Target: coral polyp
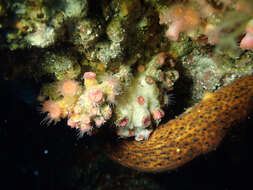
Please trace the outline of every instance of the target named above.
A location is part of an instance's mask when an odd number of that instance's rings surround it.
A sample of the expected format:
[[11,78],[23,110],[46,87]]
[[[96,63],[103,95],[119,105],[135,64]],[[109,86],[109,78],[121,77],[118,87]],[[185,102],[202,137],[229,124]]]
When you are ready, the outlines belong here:
[[[170,101],[165,101],[168,93],[172,88],[179,76],[177,71],[168,63],[169,57],[164,51],[153,56],[146,64],[143,64],[143,69],[139,69],[134,76],[130,74],[131,66],[123,65],[114,73],[108,72],[98,73],[91,71],[87,71],[82,74],[83,86],[75,79],[62,79],[51,84],[50,94],[46,94],[42,89],[41,96],[45,96],[41,99],[55,99],[53,100],[46,100],[42,109],[47,112],[51,120],[58,121],[62,118],[67,118],[67,123],[70,127],[79,129],[80,134],[91,134],[101,127],[105,122],[110,121],[115,123],[115,129],[118,135],[123,138],[135,136],[135,140],[141,140],[148,139],[153,130],[159,123],[164,115],[163,107]],[[48,101],[51,104],[48,106]]]
[[56,104],[56,103],[49,100],[45,101],[42,107],[42,112],[46,113],[46,112],[48,113],[46,117],[44,118],[43,122],[46,122],[48,125],[52,123],[52,122],[55,123],[59,121],[60,121],[62,113],[62,112],[58,104]]
[[73,80],[67,80],[65,81],[61,81],[59,84],[59,89],[60,93],[64,96],[73,96],[77,95],[80,87],[79,86],[77,82]]

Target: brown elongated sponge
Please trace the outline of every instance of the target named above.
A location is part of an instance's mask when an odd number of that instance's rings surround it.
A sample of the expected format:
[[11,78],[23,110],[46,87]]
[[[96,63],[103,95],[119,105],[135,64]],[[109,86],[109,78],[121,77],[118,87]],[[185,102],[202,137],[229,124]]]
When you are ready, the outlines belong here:
[[158,127],[147,141],[141,141],[141,142],[126,140],[116,144],[107,144],[105,151],[108,156],[112,159],[127,167],[131,167],[138,170],[145,171],[158,171],[171,170],[177,168],[190,161],[199,155],[215,150],[231,127],[246,119],[247,115],[252,111],[253,103],[253,75],[238,79],[229,85],[213,93],[207,92],[205,93],[201,102],[190,108],[184,113],[172,120]]

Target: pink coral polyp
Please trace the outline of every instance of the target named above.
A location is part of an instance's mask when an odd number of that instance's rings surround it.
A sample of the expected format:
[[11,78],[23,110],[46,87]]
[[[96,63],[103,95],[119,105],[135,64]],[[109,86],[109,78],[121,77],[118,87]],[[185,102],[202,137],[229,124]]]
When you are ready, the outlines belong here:
[[84,74],[84,78],[87,79],[92,79],[96,78],[96,73],[92,72],[85,72]]
[[253,34],[252,34],[248,32],[247,32],[243,39],[242,39],[240,43],[240,47],[245,50],[253,50]]
[[145,98],[142,96],[138,96],[137,100],[138,104],[143,105],[145,102]]
[[103,98],[103,94],[101,90],[96,90],[89,92],[88,95],[89,100],[93,103],[97,103],[101,102]]
[[154,110],[152,113],[153,119],[155,120],[159,120],[163,117],[164,117],[165,114],[164,113],[162,110]]
[[62,81],[61,89],[61,93],[65,96],[74,96],[77,92],[79,88],[79,86],[77,82],[73,80],[68,80],[63,82]]

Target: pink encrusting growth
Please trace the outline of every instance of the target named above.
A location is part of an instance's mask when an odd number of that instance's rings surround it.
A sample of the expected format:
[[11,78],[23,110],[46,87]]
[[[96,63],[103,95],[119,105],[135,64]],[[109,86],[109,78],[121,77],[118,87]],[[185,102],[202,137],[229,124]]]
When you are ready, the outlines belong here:
[[245,36],[243,38],[240,43],[240,47],[245,50],[253,50],[253,34],[248,32],[247,32]]
[[240,48],[244,50],[253,50],[253,20],[251,20],[247,25],[245,30],[246,32],[246,34],[242,39],[240,43]]
[[90,111],[90,115],[93,116],[95,116],[99,114],[99,110],[96,106],[92,106],[94,107],[91,107]]
[[84,78],[87,79],[95,79],[96,77],[96,73],[92,72],[85,72],[84,74]]
[[[70,126],[81,130],[81,134],[92,134],[92,130],[96,127],[98,128],[102,126],[105,122],[111,119],[113,110],[112,109],[113,104],[115,101],[115,97],[118,93],[119,87],[118,80],[112,76],[103,77],[103,81],[98,81],[99,76],[94,72],[85,72],[83,75],[84,82],[84,86],[82,88],[82,92],[78,98],[74,102],[73,111],[70,111],[68,123]],[[72,107],[69,104],[68,107]]]
[[[78,129],[80,136],[86,134],[90,135],[96,133],[107,121],[111,120],[114,125],[119,136],[123,138],[134,136],[135,140],[143,140],[148,139],[155,126],[157,126],[164,115],[162,110],[163,106],[167,104],[165,96],[171,88],[179,75],[174,68],[175,65],[166,52],[160,52],[155,55],[146,63],[140,63],[141,69],[137,69],[135,73],[131,73],[131,67],[128,65],[121,65],[112,73],[101,72],[97,73],[93,72],[86,72],[82,74],[82,80],[78,81],[73,79],[63,79],[52,84],[51,91],[56,92],[44,97],[44,100],[48,98],[50,99],[44,102],[41,110],[43,113],[48,112],[47,117],[48,123],[59,121],[61,119],[66,118],[68,126],[74,129]],[[166,80],[171,82],[167,85]],[[166,83],[167,87],[163,84]]]
[[42,109],[43,113],[48,112],[47,116],[45,117],[47,118],[44,118],[43,122],[47,122],[48,125],[52,123],[52,122],[56,123],[57,122],[61,119],[61,116],[62,112],[60,108],[55,102],[49,100],[45,102],[44,103]]
[[171,23],[169,28],[166,32],[166,36],[171,40],[174,41],[178,40],[179,34],[179,33],[183,31],[183,21],[176,21],[172,23]]
[[160,16],[159,14],[160,20],[160,24],[168,24],[169,28],[166,33],[166,35],[169,39],[174,41],[178,39],[180,31],[181,32],[190,32],[195,29],[200,23],[200,17],[199,13],[195,9],[190,6],[186,6],[178,5],[171,8],[172,9],[167,9],[160,11]]
[[152,113],[152,115],[154,120],[159,120],[163,118],[165,114],[162,110],[154,110]]
[[76,80],[70,79],[65,79],[61,81],[56,82],[53,86],[58,97],[54,97],[55,99],[54,101],[50,100],[45,101],[42,105],[41,111],[44,113],[48,113],[44,121],[48,121],[49,125],[52,121],[56,122],[63,118],[67,118],[67,125],[80,130],[80,135],[86,134],[92,134],[93,127],[100,127],[107,121],[112,117],[112,110],[111,106],[113,101],[115,102],[115,97],[118,93],[119,87],[117,80],[111,76],[106,79],[102,82],[97,82],[97,76],[95,72],[85,72],[83,75],[84,81],[83,86],[79,84]]
[[89,100],[93,103],[100,103],[98,102],[102,101],[103,95],[102,90],[96,90],[89,92],[88,95]]
[[59,106],[55,103],[51,103],[53,104],[50,104],[49,108],[49,112],[48,110],[51,119],[56,120],[60,119],[61,114],[61,110]]
[[159,23],[162,24],[167,25],[168,28],[165,34],[171,41],[175,41],[179,40],[180,33],[183,33],[190,37],[191,39],[196,40],[200,37],[207,36],[207,43],[213,45],[218,43],[220,39],[220,32],[218,26],[220,10],[215,8],[206,0],[189,0],[188,3],[178,3],[177,5],[169,6],[165,6],[159,9],[158,8],[159,16]]
[[145,102],[145,98],[142,96],[138,96],[137,99],[138,104],[143,105]]

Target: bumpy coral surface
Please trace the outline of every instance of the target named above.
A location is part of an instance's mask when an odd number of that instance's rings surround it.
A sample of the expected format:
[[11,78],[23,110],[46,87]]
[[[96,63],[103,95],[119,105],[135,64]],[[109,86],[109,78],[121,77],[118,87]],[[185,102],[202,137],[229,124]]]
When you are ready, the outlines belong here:
[[117,118],[116,125],[119,127],[118,132],[119,136],[128,137],[135,136],[135,139],[138,140],[148,139],[153,130],[152,123],[158,125],[161,120],[165,114],[162,108],[169,103],[170,99],[166,93],[173,88],[174,82],[178,79],[179,75],[177,71],[172,69],[168,69],[164,71],[161,70],[162,66],[166,64],[167,55],[163,52],[153,57],[153,58],[146,66],[140,65],[139,64],[137,76],[133,80],[131,85],[127,91],[124,95],[119,97],[116,102],[117,106],[115,110]]
[[158,125],[162,118],[165,114],[162,108],[169,103],[169,98],[167,94],[172,88],[179,75],[177,71],[169,64],[168,54],[161,52],[153,57],[147,64],[138,66],[136,76],[131,76],[130,67],[125,65],[120,66],[118,72],[112,74],[105,72],[101,73],[89,72],[84,72],[83,77],[83,85],[79,84],[75,79],[70,79],[66,78],[48,85],[42,89],[40,99],[45,100],[42,107],[42,112],[48,113],[45,119],[48,123],[60,121],[63,117],[68,119],[67,124],[73,128],[79,129],[81,136],[85,133],[92,134],[107,121],[110,120],[115,122],[117,132],[120,137],[130,137],[134,136],[137,141],[148,139],[153,130],[154,126]]

